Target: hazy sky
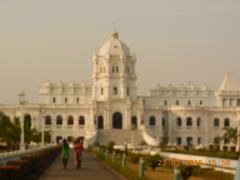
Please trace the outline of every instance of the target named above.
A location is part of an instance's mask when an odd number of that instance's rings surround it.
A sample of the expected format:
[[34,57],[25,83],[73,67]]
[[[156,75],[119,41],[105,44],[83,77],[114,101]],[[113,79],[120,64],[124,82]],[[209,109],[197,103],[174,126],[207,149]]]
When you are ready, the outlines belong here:
[[16,94],[21,88],[27,93],[27,100],[37,102],[39,85],[48,80],[56,82],[60,80],[67,82],[71,81],[92,83],[91,77],[92,69],[92,56],[110,36],[113,29],[113,22],[116,21],[120,38],[136,53],[138,61],[137,66],[139,94],[146,94],[159,83],[163,85],[193,82],[197,84],[204,83],[213,89],[218,88],[226,72],[232,72],[240,81],[240,0],[118,0],[14,0],[0,0],[0,103],[16,103]]

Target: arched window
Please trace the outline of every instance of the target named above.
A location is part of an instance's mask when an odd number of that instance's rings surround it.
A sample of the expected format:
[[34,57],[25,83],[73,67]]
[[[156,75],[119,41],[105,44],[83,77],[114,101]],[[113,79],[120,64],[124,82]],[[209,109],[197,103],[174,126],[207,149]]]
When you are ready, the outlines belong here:
[[32,125],[32,118],[30,114],[26,114],[24,117],[24,128],[25,130],[28,129],[30,130]]
[[192,119],[193,118],[189,117],[188,116],[187,121],[186,123],[187,127],[191,127],[192,125]]
[[45,125],[51,125],[51,116],[49,115],[48,114],[45,118]]
[[81,125],[81,126],[85,125],[85,117],[84,116],[80,116],[79,119],[79,125]]
[[58,125],[62,125],[63,121],[63,119],[61,115],[58,115],[56,119],[57,122],[55,123]]
[[197,119],[197,127],[200,127],[201,125],[201,118],[199,116]]
[[103,116],[98,116],[97,123],[97,129],[103,129],[104,127],[104,120]]
[[149,125],[151,126],[155,126],[156,124],[156,118],[153,116],[151,116],[149,120]]
[[137,127],[137,117],[135,116],[133,116],[131,120],[132,129],[138,128]]
[[76,103],[79,104],[80,100],[78,96],[76,99]]
[[220,119],[216,118],[214,120],[214,127],[219,127],[219,120]]
[[73,116],[68,116],[68,125],[73,125],[74,123],[74,121]]
[[230,126],[230,121],[227,117],[225,120],[224,118],[224,128],[226,128]]
[[119,70],[119,67],[117,65],[116,67],[116,71],[118,74]]
[[188,106],[191,106],[191,102],[192,101],[188,100]]
[[177,126],[180,127],[182,126],[182,121],[181,117],[177,117]]

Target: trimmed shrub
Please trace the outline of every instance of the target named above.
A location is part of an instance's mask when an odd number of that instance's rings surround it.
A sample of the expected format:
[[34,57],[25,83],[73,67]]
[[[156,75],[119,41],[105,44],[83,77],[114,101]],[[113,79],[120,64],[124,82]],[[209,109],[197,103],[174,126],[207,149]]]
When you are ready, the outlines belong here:
[[0,179],[3,180],[21,180],[25,178],[22,178],[21,168],[20,166],[12,165],[8,165],[6,166],[0,166]]

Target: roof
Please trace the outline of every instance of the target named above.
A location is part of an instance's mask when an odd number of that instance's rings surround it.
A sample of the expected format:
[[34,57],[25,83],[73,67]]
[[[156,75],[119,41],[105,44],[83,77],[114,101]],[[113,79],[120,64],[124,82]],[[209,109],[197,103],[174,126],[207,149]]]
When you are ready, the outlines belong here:
[[130,50],[128,46],[123,42],[120,40],[117,32],[114,32],[109,40],[104,43],[100,49],[97,54],[99,56],[111,55],[128,56],[130,55]]
[[235,79],[233,75],[229,73],[227,73],[224,78],[220,87],[219,90],[224,91],[240,91],[240,86],[239,82]]

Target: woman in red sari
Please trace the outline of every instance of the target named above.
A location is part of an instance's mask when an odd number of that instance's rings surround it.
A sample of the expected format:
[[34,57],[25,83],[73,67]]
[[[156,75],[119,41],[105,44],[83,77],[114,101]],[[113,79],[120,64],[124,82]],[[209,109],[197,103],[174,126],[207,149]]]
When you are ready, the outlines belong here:
[[83,144],[82,139],[78,139],[75,143],[74,149],[75,153],[75,164],[77,169],[79,169],[81,166],[81,157],[83,149]]

